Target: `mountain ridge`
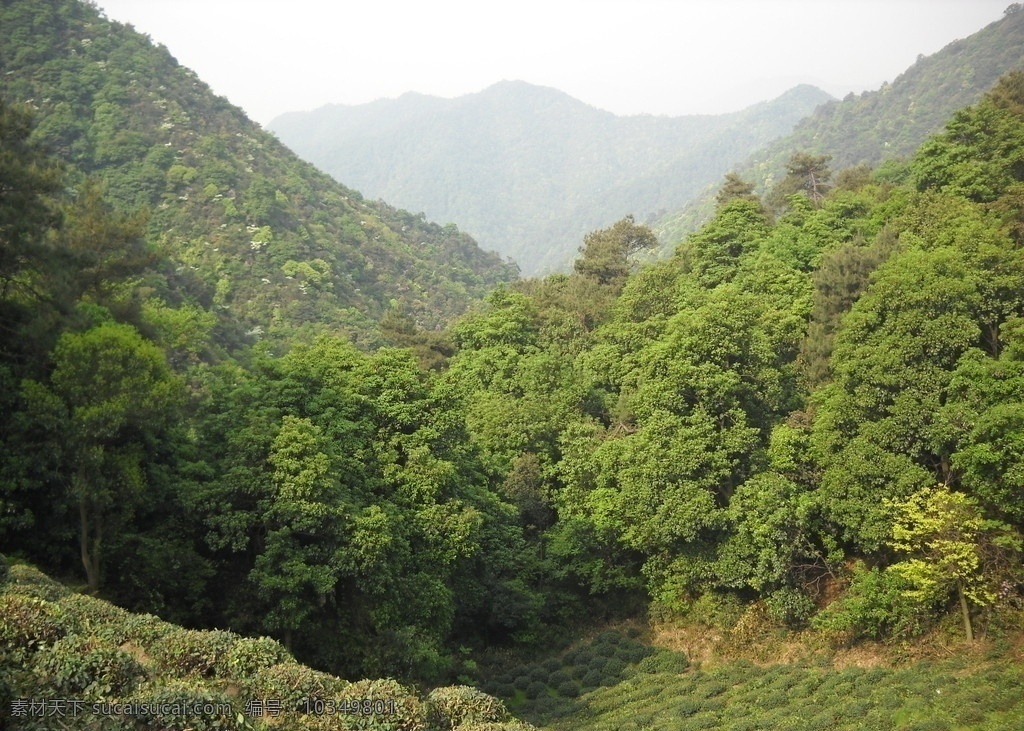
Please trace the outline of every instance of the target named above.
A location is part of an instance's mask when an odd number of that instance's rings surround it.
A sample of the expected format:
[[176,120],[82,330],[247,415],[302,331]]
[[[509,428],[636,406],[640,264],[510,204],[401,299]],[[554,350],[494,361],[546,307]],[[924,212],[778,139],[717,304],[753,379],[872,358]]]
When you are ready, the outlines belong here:
[[[1008,7],[1003,17],[967,37],[952,41],[934,54],[918,56],[917,61],[896,77],[876,90],[853,94],[824,104],[796,125],[792,133],[776,140],[738,164],[736,170],[762,193],[784,174],[785,160],[796,151],[830,155],[832,170],[864,164],[874,166],[886,160],[910,156],[928,136],[939,132],[956,111],[977,102],[1004,72],[1024,66],[1024,13],[1019,3]],[[654,225],[660,237],[670,249],[710,217],[714,208],[714,197],[720,181],[716,181],[686,205],[661,217]]]
[[267,128],[303,157],[340,180],[349,180],[370,197],[379,197],[425,213],[432,219],[455,221],[488,247],[516,260],[527,275],[567,268],[584,234],[630,213],[646,219],[726,172],[728,165],[785,130],[830,96],[813,86],[801,85],[775,99],[730,114],[674,117],[647,115],[619,116],[592,106],[556,89],[508,79],[481,91],[450,99],[414,94],[357,105],[328,105],[312,112],[292,112],[275,118]]
[[0,94],[11,102],[32,104],[37,121],[33,138],[61,157],[80,179],[91,176],[105,186],[107,200],[118,209],[150,211],[147,243],[170,254],[155,290],[168,302],[192,301],[232,322],[236,340],[244,340],[244,333],[267,333],[301,327],[341,334],[368,344],[379,341],[376,323],[391,307],[400,306],[427,327],[438,327],[499,283],[515,278],[515,270],[495,254],[482,251],[466,234],[380,202],[367,200],[354,188],[334,181],[299,158],[160,47],[128,25],[107,20],[94,5],[68,0],[50,0],[41,3],[9,2],[0,7],[0,20],[6,32],[0,38]]

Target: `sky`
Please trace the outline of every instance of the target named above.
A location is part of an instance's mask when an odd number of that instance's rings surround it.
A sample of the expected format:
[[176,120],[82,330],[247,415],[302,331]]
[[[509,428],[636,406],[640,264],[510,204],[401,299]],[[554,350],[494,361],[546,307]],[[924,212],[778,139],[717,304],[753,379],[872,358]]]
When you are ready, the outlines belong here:
[[519,80],[559,89],[588,104],[621,115],[641,114],[672,115],[730,112],[773,97],[800,83],[811,83],[838,97],[878,88],[910,66],[920,54],[928,55],[1000,18],[1008,0],[514,0],[94,0],[110,19],[130,24],[170,50],[180,63],[192,69],[215,90],[263,126],[284,112],[312,110],[327,104],[361,104],[411,91],[449,98],[480,91],[501,80]]

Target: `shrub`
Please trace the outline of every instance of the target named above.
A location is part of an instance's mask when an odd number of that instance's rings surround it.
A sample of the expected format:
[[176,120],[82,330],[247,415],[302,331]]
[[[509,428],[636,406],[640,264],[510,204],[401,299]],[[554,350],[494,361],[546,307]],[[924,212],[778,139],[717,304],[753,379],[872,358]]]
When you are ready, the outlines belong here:
[[179,628],[170,632],[153,642],[149,649],[150,653],[163,669],[174,675],[181,676],[194,675],[212,678],[223,665],[224,658],[239,638],[235,633],[220,630],[204,631],[183,629]]
[[172,632],[179,631],[179,627],[150,614],[130,614],[122,624],[124,641],[133,643],[148,649],[152,645]]
[[608,645],[616,645],[620,643],[623,638],[622,633],[617,630],[608,630],[599,634],[595,639],[595,644]]
[[867,569],[861,562],[855,567],[852,581],[843,598],[833,603],[815,617],[812,623],[816,628],[833,631],[846,635],[849,641],[863,638],[878,639],[889,637],[914,636],[920,634],[926,627],[928,619],[926,610],[909,597],[907,580],[898,573],[875,568]]
[[536,681],[547,682],[550,672],[540,665],[537,665],[532,668],[528,674],[532,681]]
[[[134,716],[136,723],[142,728],[157,731],[223,731],[239,727],[233,711],[230,698],[223,694],[191,686],[178,681],[173,681],[157,688],[140,693],[130,698],[131,702],[146,705],[150,712]],[[161,708],[173,708],[177,712],[165,714],[156,711]]]
[[633,664],[637,663],[654,652],[653,648],[647,646],[636,642],[625,642],[620,644],[616,650],[614,657],[619,659],[628,664]]
[[129,639],[124,625],[133,615],[125,610],[101,599],[78,593],[71,593],[56,602],[74,621],[81,634],[96,636],[117,644],[121,644]]
[[582,686],[587,689],[591,689],[596,688],[602,685],[604,680],[604,676],[600,670],[589,670],[583,677],[581,681]]
[[565,699],[544,694],[538,697],[533,706],[533,713],[537,716],[548,718],[548,719],[567,716],[572,710],[572,703],[567,703]]
[[[425,707],[418,697],[411,693],[397,682],[390,679],[363,680],[349,684],[336,696],[339,701],[359,705],[368,703],[372,712],[365,715],[349,714],[343,716],[345,729],[381,731],[420,731],[427,728]],[[378,712],[379,708],[384,708],[384,713]]]
[[216,669],[217,676],[243,680],[251,678],[262,670],[281,663],[294,662],[294,659],[280,643],[270,637],[248,638],[243,637],[234,643],[220,661]]
[[542,667],[549,673],[555,672],[560,669],[562,665],[561,661],[555,658],[548,658],[542,663]]
[[502,702],[474,688],[467,686],[454,686],[435,689],[427,696],[428,717],[432,725],[445,730],[452,729],[468,723],[503,722],[510,720],[511,716]]
[[685,654],[677,652],[659,651],[642,660],[637,667],[640,672],[655,674],[659,673],[674,674],[681,674],[689,670],[689,661]]
[[557,685],[556,688],[557,693],[562,696],[568,698],[573,698],[578,697],[580,691],[576,684],[570,680],[565,680]]
[[773,592],[766,598],[765,603],[768,614],[773,620],[793,629],[799,629],[805,627],[816,610],[816,606],[811,598],[805,593],[794,588],[786,587]]
[[493,689],[493,694],[503,698],[512,698],[515,696],[516,690],[515,686],[510,683],[496,683]]
[[325,673],[314,670],[294,662],[287,662],[258,670],[254,676],[247,684],[247,689],[251,697],[258,699],[270,699],[281,700],[284,711],[291,712],[305,709],[310,700],[334,700],[346,686],[347,682]]
[[603,671],[606,678],[612,679],[614,681],[620,679],[626,668],[626,663],[616,657],[612,657],[608,661],[605,666]]
[[590,664],[597,655],[590,647],[581,647],[576,650],[571,664],[582,666],[589,666]]
[[706,592],[689,605],[687,613],[691,621],[720,629],[727,629],[732,628],[744,613],[745,609],[739,598],[731,594],[725,594],[714,592]]
[[35,597],[16,594],[0,596],[0,644],[16,649],[31,650],[38,648],[42,644],[53,642],[66,635],[73,627],[73,623],[64,610],[56,604]]
[[549,675],[548,683],[553,686],[556,686],[562,683],[572,681],[569,673],[562,669],[557,669]]
[[8,567],[8,582],[4,587],[5,592],[11,594],[19,594],[53,602],[72,594],[71,590],[30,565],[22,564],[15,564]]
[[69,635],[40,650],[35,657],[35,671],[43,680],[44,687],[59,697],[81,697],[92,699],[121,695],[131,692],[139,680],[145,676],[145,672],[136,660],[126,652],[115,646],[93,637],[86,638],[76,635]]
[[535,699],[547,693],[547,684],[538,680],[533,680],[527,687],[525,690],[526,697],[530,699]]
[[519,690],[525,690],[531,681],[530,675],[524,674],[516,677],[514,681],[514,687]]

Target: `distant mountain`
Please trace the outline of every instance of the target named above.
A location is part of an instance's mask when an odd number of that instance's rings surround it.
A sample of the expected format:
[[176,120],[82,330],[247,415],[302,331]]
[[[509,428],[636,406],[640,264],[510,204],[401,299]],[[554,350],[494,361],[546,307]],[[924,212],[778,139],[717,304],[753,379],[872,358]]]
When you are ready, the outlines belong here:
[[167,255],[162,281],[150,283],[157,296],[172,302],[190,300],[214,311],[252,338],[304,329],[331,331],[373,341],[377,319],[398,304],[424,326],[437,326],[455,316],[498,283],[516,278],[515,268],[496,255],[483,252],[466,234],[380,202],[371,202],[302,161],[176,61],[166,49],[125,25],[106,20],[94,5],[74,0],[4,0],[0,9],[0,93],[8,102],[29,104],[36,112],[35,138],[68,163],[74,175],[98,178],[106,187],[106,196],[116,208],[150,210],[148,241]]
[[354,106],[328,106],[315,111],[287,113],[272,121],[268,128],[297,153],[337,179],[359,188],[369,197],[380,197],[440,221],[455,221],[485,245],[515,259],[526,275],[567,268],[586,232],[608,225],[628,213],[648,221],[688,200],[766,142],[790,131],[794,124],[831,97],[813,86],[799,86],[776,99],[732,114],[673,117],[638,116],[620,117],[587,105],[559,91],[518,81],[503,81],[481,92],[449,100],[416,94]]
[[[737,166],[741,175],[763,191],[783,174],[785,161],[796,151],[832,155],[831,166],[834,170],[861,164],[876,165],[884,160],[909,156],[931,135],[941,130],[955,111],[979,101],[984,93],[1005,73],[1024,64],[1024,11],[1019,3],[1007,8],[1003,18],[964,39],[954,41],[935,54],[924,56],[893,81],[876,90],[822,105],[811,115],[799,123],[792,133],[768,145]],[[655,226],[661,237],[671,245],[699,227],[711,214],[719,179],[686,206],[660,219]]]

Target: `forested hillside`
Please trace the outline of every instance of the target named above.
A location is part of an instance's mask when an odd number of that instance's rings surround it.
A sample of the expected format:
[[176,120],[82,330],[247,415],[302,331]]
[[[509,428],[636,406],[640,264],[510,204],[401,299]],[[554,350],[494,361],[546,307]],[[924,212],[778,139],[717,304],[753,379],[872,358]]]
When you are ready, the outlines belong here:
[[[906,161],[833,172],[823,157],[803,152],[763,198],[738,174],[721,181],[713,218],[663,262],[635,264],[659,242],[631,216],[586,235],[572,272],[500,286],[443,332],[423,331],[410,300],[381,303],[379,330],[395,347],[380,347],[316,308],[294,322],[281,302],[278,327],[258,338],[252,318],[284,291],[317,291],[299,259],[285,259],[264,300],[225,301],[212,311],[190,287],[207,265],[154,238],[153,217],[171,216],[178,196],[150,199],[105,167],[63,163],[77,145],[108,150],[101,119],[67,116],[81,137],[45,132],[55,119],[25,104],[0,103],[0,552],[39,566],[88,598],[17,566],[0,599],[0,660],[9,693],[91,693],[100,697],[190,699],[254,692],[253,677],[308,693],[383,693],[427,714],[430,688],[462,683],[482,686],[537,722],[568,729],[645,723],[660,728],[854,728],[845,713],[893,730],[931,723],[948,709],[967,728],[1013,729],[1018,716],[1024,590],[1024,71],[1007,74],[975,105],[961,110]],[[699,637],[710,657],[718,646],[751,652],[763,636],[804,646],[802,659],[829,667],[836,655],[864,645],[907,661],[923,637],[936,654],[1003,664],[984,668],[952,665],[862,676],[801,668],[705,672],[646,643],[662,627]],[[87,6],[5,3],[2,16],[43,18],[47,27],[110,29]],[[294,209],[281,188],[288,233],[332,225],[328,209]],[[418,695],[385,682],[351,688],[292,664],[292,658],[343,679],[390,678],[423,688]],[[17,43],[5,39],[4,63],[28,63],[34,53],[25,22]],[[957,687],[956,701],[909,698],[934,677]],[[196,209],[193,180],[180,193],[187,213],[221,206],[231,231],[227,191]],[[94,597],[195,629],[220,630],[205,635],[126,615]],[[408,731],[458,726],[452,718],[414,716]],[[58,80],[69,55],[37,66],[40,80]],[[279,238],[273,236],[244,243],[257,261]],[[461,690],[446,708],[467,701],[495,711],[486,698]],[[675,716],[638,704],[663,693]],[[740,717],[723,704],[742,698],[759,714]],[[346,728],[341,722],[306,718],[298,728]],[[394,212],[410,229],[433,230],[424,220]],[[594,628],[629,621],[632,633]],[[5,89],[30,82],[9,73]]]
[[830,96],[815,87],[800,86],[775,99],[732,114],[677,117],[619,116],[593,108],[553,89],[507,80],[478,93],[449,100],[414,94],[358,106],[330,106],[311,112],[293,112],[277,118],[268,126],[292,149],[336,178],[358,188],[369,197],[380,197],[442,221],[456,221],[485,245],[513,258],[527,275],[567,270],[583,235],[629,214],[650,220],[686,201],[764,144],[785,133]]
[[[758,191],[764,192],[785,175],[787,160],[796,152],[830,156],[833,170],[864,164],[874,166],[885,160],[909,157],[928,136],[938,132],[955,111],[976,101],[1005,73],[1024,64],[1024,15],[1019,4],[1009,5],[1003,18],[966,38],[954,41],[938,52],[928,56],[922,56],[905,72],[879,89],[824,104],[799,123],[793,132],[769,144],[735,167],[743,177],[755,183]],[[661,218],[654,226],[670,249],[712,214],[715,191],[710,187],[686,206]]]
[[454,226],[442,227],[379,202],[370,202],[301,161],[175,61],[168,51],[124,25],[103,19],[94,6],[76,0],[6,1],[0,8],[0,95],[10,103],[29,103],[36,121],[33,138],[69,166],[68,186],[95,186],[96,195],[121,212],[138,217],[146,250],[161,261],[146,279],[154,304],[220,324],[223,339],[236,343],[304,328],[311,331],[343,333],[367,342],[379,342],[376,321],[392,307],[399,307],[425,326],[437,327],[494,286],[515,276],[515,268],[484,252]]

